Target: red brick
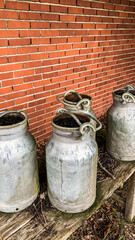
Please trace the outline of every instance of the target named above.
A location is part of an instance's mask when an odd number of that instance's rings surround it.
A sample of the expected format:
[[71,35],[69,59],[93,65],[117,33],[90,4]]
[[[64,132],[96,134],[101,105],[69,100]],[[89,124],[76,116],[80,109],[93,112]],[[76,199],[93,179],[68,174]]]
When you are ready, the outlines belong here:
[[8,63],[7,62],[7,58],[5,57],[0,57],[0,64]]
[[12,88],[10,87],[6,87],[4,88],[0,88],[0,95],[10,93],[12,92]]
[[77,16],[76,19],[77,22],[89,22],[90,20],[89,16]]
[[81,37],[68,37],[68,42],[81,42]]
[[91,47],[89,48],[93,47],[91,48],[95,47],[98,47],[98,42],[89,42],[91,43],[87,43],[87,47]]
[[30,60],[33,60],[44,59],[48,58],[48,53],[37,53],[35,54],[31,54],[30,56]]
[[58,64],[58,59],[48,59],[43,61],[43,66],[50,65],[51,66],[57,64]]
[[92,8],[101,8],[102,10],[103,6],[103,3],[101,3],[91,2],[90,5]]
[[42,3],[38,4],[34,3],[30,3],[30,10],[36,11],[40,11],[47,12],[49,11],[49,5],[41,4]]
[[13,90],[15,91],[19,91],[28,89],[33,88],[33,87],[32,83],[28,83],[24,84],[13,86]]
[[34,69],[29,69],[31,70],[23,70],[15,72],[14,73],[15,78],[16,77],[20,77],[29,75],[33,75],[34,73]]
[[84,14],[87,15],[96,15],[97,10],[93,9],[84,9]]
[[83,28],[86,29],[94,29],[96,25],[91,23],[83,23]]
[[51,22],[51,28],[54,29],[59,29],[57,28],[62,29],[65,28],[63,29],[67,28],[67,23],[59,22]]
[[40,18],[40,13],[26,12],[20,12],[20,19],[28,20],[26,19],[35,20],[39,20]]
[[73,73],[72,75],[68,75],[67,77],[67,81],[68,80],[74,79],[73,80],[77,78],[79,78],[79,73]]
[[41,68],[36,68],[35,71],[36,74],[48,72],[51,72],[51,67],[43,67]]
[[31,22],[31,28],[40,29],[41,29],[44,28],[42,29],[49,28],[50,28],[50,23],[48,22]]
[[30,45],[30,39],[9,39],[9,46],[13,46],[26,45]]
[[65,13],[67,13],[68,9],[67,7],[61,6],[57,5],[59,6],[55,5],[51,5],[51,12]]
[[15,48],[2,48],[0,49],[0,53],[1,57],[3,55],[9,55],[16,54],[16,52]]
[[13,1],[6,1],[6,9],[10,9],[21,10],[29,10],[29,3],[22,2],[24,3]]
[[2,28],[6,28],[6,21],[2,20],[0,20],[0,26],[1,30]]
[[[8,44],[8,43],[6,39],[0,39],[0,45],[1,47],[9,45]],[[1,51],[0,50],[0,52],[1,52]]]
[[49,45],[51,44],[47,45],[39,46],[39,52],[42,51],[42,52],[47,51],[52,51],[56,50],[56,45],[51,45],[53,44]]
[[22,55],[24,56],[20,55],[18,56],[12,56],[8,57],[8,59],[9,63],[16,62],[29,61],[29,56],[27,55]]
[[102,22],[102,17],[96,16],[92,17],[94,16],[90,17],[90,22],[95,22],[93,23],[98,22]]
[[67,68],[67,64],[57,64],[59,65],[52,66],[52,70],[55,71],[57,71],[62,70]]
[[10,73],[6,73],[0,74],[0,80],[6,79],[13,78],[13,72],[8,72]]
[[45,79],[41,81],[35,81],[34,83],[34,87],[37,87],[46,85],[50,84],[50,79],[45,80],[47,79]]
[[[109,16],[108,15],[110,16],[110,13],[113,13],[111,12],[109,12],[105,10],[97,10],[97,15],[105,16]],[[109,14],[108,14],[108,13],[109,13]]]
[[68,23],[68,28],[75,29],[81,29],[82,28],[82,24],[80,23]]
[[22,78],[14,79],[15,78],[12,79],[3,81],[2,83],[3,87],[16,85],[17,84],[22,84],[23,83],[23,79]]
[[83,8],[69,7],[68,9],[68,13],[73,14],[82,14],[83,12]]
[[89,35],[100,35],[100,30],[89,30]]
[[60,0],[60,4],[71,5],[76,5],[76,0]]
[[67,36],[74,35],[74,30],[60,30],[59,33],[60,36]]
[[16,99],[17,98],[25,96],[25,91],[21,91],[21,92],[14,93],[16,92],[14,92],[5,96],[6,100]]
[[40,0],[40,2],[42,2],[47,3],[45,2],[52,3],[57,3],[55,4],[59,3],[59,0]]
[[77,6],[88,7],[90,6],[90,2],[88,1],[81,0],[77,0]]
[[8,71],[9,72],[10,71],[22,69],[22,64],[20,63],[18,64],[11,64],[1,65],[0,70],[0,72],[7,72]]
[[106,29],[107,28],[107,24],[96,24],[96,29]]
[[66,69],[68,70],[64,70],[59,72],[60,76],[65,75],[66,76],[72,73],[73,73],[73,69]]
[[58,72],[50,72],[52,73],[47,73],[43,74],[43,78],[46,78],[44,79],[49,78],[49,79],[52,78],[57,77],[58,76]]
[[44,20],[58,21],[59,21],[59,15],[57,14],[48,14],[42,13],[41,15],[41,19]]
[[0,18],[5,19],[18,19],[18,12],[12,11],[0,11]]
[[26,28],[30,28],[30,23],[26,21],[7,21],[7,25],[10,30],[10,28],[13,29],[21,29],[22,27],[22,29]]
[[58,44],[56,47],[57,50],[61,50],[70,49],[72,48],[72,44],[65,43],[67,44]]
[[37,47],[32,46],[34,47],[29,46],[31,47],[27,46],[29,47],[23,47],[17,48],[17,54],[31,53],[36,52],[37,51]]
[[79,55],[79,50],[68,50],[70,51],[66,51],[66,56],[75,55]]
[[26,97],[15,99],[15,104],[18,105],[16,104],[21,104],[26,102],[26,103],[30,101],[33,101],[34,100],[33,96],[26,96]]
[[14,101],[7,101],[9,102],[4,102],[0,104],[0,109],[5,109],[6,111],[6,108],[10,108],[9,107],[14,105]]
[[41,30],[41,36],[47,37],[52,36],[58,36],[59,34],[58,30]]
[[70,21],[68,22],[72,21],[75,21],[75,16],[73,15],[60,15],[60,21]]
[[65,37],[60,37],[58,38],[51,38],[51,42],[52,44],[57,43],[66,43],[67,42],[67,38]]
[[62,77],[58,76],[60,77],[54,77],[56,78],[52,79],[52,83],[58,83],[62,82],[66,80],[66,76],[60,76]]
[[39,80],[43,79],[42,78],[41,75],[32,75],[34,76],[30,76],[24,77],[24,82],[31,82],[32,81],[33,82]]
[[32,45],[45,44],[49,44],[50,42],[50,38],[32,38]]
[[103,6],[104,9],[114,10],[117,5],[109,4],[104,4],[104,8]]
[[17,30],[0,30],[0,34],[1,38],[14,38],[19,36],[19,34]]
[[84,42],[80,43],[73,43],[73,49],[76,48],[85,48],[86,47],[86,43],[82,43]]
[[4,8],[4,0],[1,0],[0,4],[0,8]]
[[20,30],[20,37],[40,37],[40,31],[38,30]]
[[64,52],[62,51],[60,52],[53,52],[49,53],[49,57],[52,58],[56,58],[63,57],[64,56]]
[[28,62],[23,64],[23,68],[33,68],[41,66],[41,61],[34,61],[30,62],[31,61]]

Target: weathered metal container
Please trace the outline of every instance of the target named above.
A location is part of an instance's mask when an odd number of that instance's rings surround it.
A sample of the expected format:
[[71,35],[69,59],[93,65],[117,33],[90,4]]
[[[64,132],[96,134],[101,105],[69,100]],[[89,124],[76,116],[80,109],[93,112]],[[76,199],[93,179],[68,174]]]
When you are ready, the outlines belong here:
[[[94,112],[91,107],[92,101],[92,97],[88,95],[82,94],[79,93],[74,90],[71,89],[71,90],[66,91],[64,95],[58,95],[56,98],[58,101],[64,105],[64,109],[65,108],[71,112],[74,112],[79,110],[83,110],[90,113],[91,117],[97,118]],[[95,128],[96,126],[96,122],[91,118],[91,123]],[[92,132],[92,135],[95,139],[95,132]]]
[[39,185],[38,176],[37,156],[36,143],[34,137],[27,131],[28,118],[26,114],[22,112],[16,111],[7,111],[0,114],[0,211],[5,212],[16,212],[22,210],[28,206],[36,199],[38,192]]
[[53,118],[52,123],[53,133],[51,137],[48,141],[46,147],[46,161],[47,171],[48,193],[49,198],[52,204],[58,209],[64,212],[74,213],[81,212],[90,207],[93,203],[95,199],[96,195],[96,186],[97,166],[98,148],[96,143],[94,139],[90,136],[89,129],[91,128],[96,131],[89,121],[89,117],[85,114],[64,112],[57,115]]
[[132,161],[135,160],[135,90],[132,85],[128,85],[123,89],[117,90],[113,92],[113,104],[109,109],[107,113],[107,133],[106,144],[106,148],[109,154],[114,158],[118,160],[128,161]]

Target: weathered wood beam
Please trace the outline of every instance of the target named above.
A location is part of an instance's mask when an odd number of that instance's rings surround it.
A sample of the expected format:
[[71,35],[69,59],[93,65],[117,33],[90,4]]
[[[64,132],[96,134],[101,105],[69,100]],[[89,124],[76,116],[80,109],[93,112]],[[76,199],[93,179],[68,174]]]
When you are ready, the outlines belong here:
[[116,189],[120,187],[122,183],[123,183],[134,173],[135,169],[135,164],[132,162],[127,163],[121,162],[120,166],[117,167],[113,173],[116,179],[108,179],[104,181],[97,184],[97,195],[95,203],[87,210],[84,212],[76,214],[71,214],[63,213],[54,209],[50,209],[43,213],[46,217],[48,221],[46,227],[43,227],[41,223],[37,219],[33,218],[32,214],[27,210],[22,211],[21,213],[11,214],[0,214],[0,235],[3,240],[11,240],[15,239],[28,240],[40,240],[44,239],[49,240],[65,240],[89,217],[104,203],[104,201],[110,197]]
[[128,182],[128,186],[127,197],[126,202],[125,215],[128,220],[132,221],[134,219],[135,215],[135,171],[132,176],[129,178]]

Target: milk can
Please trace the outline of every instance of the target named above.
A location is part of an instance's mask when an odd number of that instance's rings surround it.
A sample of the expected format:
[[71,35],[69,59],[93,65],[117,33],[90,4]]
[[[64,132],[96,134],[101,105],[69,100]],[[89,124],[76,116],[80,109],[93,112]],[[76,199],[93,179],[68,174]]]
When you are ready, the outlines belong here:
[[[81,94],[77,92],[76,91],[71,89],[71,90],[66,91],[64,95],[58,95],[56,98],[58,101],[64,105],[64,109],[65,108],[71,112],[74,112],[80,110],[84,110],[90,113],[92,117],[96,118],[96,116],[94,112],[91,107],[92,101],[92,97],[84,94]],[[91,125],[94,125],[92,126],[96,127],[96,123],[91,117]],[[95,138],[95,133],[93,130],[92,136]]]
[[5,212],[16,212],[22,210],[28,206],[36,199],[38,192],[39,185],[38,176],[37,156],[36,143],[34,137],[27,131],[28,118],[26,114],[22,112],[16,111],[7,111],[0,114],[0,211]]
[[[96,187],[97,165],[98,149],[97,145],[95,141],[90,135],[89,130],[97,131],[89,122],[89,118],[86,114],[77,112],[76,113],[72,113],[65,110],[61,112],[61,108],[59,113],[55,116],[52,121],[52,125],[53,133],[51,137],[48,141],[46,147],[46,160],[47,172],[48,194],[50,200],[53,205],[58,209],[64,212],[73,213],[81,212],[90,207],[93,203],[95,199],[96,195]],[[101,128],[101,124],[100,126],[97,128]]]
[[113,104],[109,109],[107,113],[107,130],[106,147],[109,154],[113,157],[118,160],[129,161],[135,160],[135,89],[132,85],[128,85],[123,89],[117,90],[113,92]]

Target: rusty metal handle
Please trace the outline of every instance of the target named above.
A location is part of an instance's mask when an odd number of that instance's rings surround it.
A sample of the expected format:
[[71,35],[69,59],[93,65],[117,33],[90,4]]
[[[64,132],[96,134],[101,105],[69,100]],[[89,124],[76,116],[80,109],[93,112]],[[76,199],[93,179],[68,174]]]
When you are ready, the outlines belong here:
[[133,101],[134,104],[135,102],[135,98],[131,93],[127,92],[126,92],[122,95],[123,103],[123,104],[128,103],[129,103],[128,98],[127,97],[131,98]]
[[81,99],[82,99],[81,95],[74,90],[72,89],[67,91],[63,94],[65,95],[60,95],[56,96],[56,99],[61,103],[68,106],[71,105],[61,100],[61,98],[63,98],[69,93],[74,93]]

